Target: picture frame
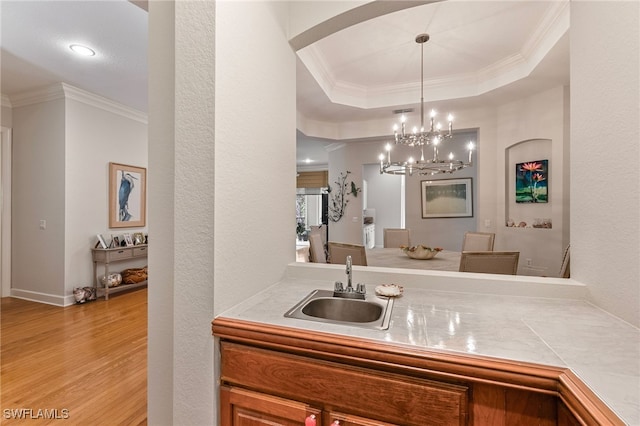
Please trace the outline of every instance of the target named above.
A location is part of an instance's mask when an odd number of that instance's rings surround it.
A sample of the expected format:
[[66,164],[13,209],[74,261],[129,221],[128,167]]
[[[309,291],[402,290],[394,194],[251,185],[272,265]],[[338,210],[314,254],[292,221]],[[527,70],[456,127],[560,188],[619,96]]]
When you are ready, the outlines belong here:
[[549,162],[546,158],[545,160],[540,160],[518,163],[515,166],[515,203],[548,203],[549,179]]
[[109,228],[145,227],[146,223],[146,168],[111,162],[109,164]]
[[456,218],[473,217],[473,193],[472,178],[459,178],[457,179],[446,179],[421,181],[421,195],[422,219],[437,218]]
[[127,233],[126,232],[123,236],[124,239],[127,247],[135,246],[134,245],[134,244],[131,234]]
[[116,248],[120,247],[120,240],[118,236],[112,236],[112,239],[111,248]]
[[145,241],[144,234],[141,232],[137,232],[133,234],[133,241],[134,245],[140,245],[145,243]]
[[100,248],[105,249],[109,248],[108,247],[104,238],[101,234],[97,234],[97,236]]

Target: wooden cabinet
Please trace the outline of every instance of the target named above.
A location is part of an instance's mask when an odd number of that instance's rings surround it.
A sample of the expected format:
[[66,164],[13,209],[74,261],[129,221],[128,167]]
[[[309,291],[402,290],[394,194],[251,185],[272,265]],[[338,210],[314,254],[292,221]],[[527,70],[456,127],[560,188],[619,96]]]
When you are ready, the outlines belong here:
[[[297,415],[298,424],[303,424],[307,407],[314,407],[326,413],[333,412],[327,418],[341,420],[340,424],[380,426],[396,424],[409,426],[440,425],[467,425],[467,387],[448,383],[443,383],[341,364],[259,349],[233,343],[221,342],[221,376],[224,384],[238,389],[236,396],[243,395],[239,389],[249,389],[264,395],[274,395],[289,401],[278,406],[290,408],[287,412]],[[245,424],[234,422],[238,408],[237,397],[235,404],[223,402],[222,412],[233,421],[229,425]],[[252,394],[243,404],[253,408],[258,405],[248,401],[256,395]]]
[[[305,404],[268,395],[237,388],[222,386],[220,391],[221,411],[221,424],[232,426],[255,426],[268,425],[299,426],[304,425],[304,419],[313,414],[320,420],[322,412]],[[318,425],[322,424],[318,419]]]
[[512,425],[571,426],[590,424],[624,425],[620,419],[568,369],[485,357],[430,350],[346,336],[255,323],[218,317],[213,322],[213,334],[220,339],[221,425],[228,426],[292,425],[303,426],[307,417],[313,413],[317,418],[317,426],[330,426],[337,420],[340,426],[388,426],[467,425],[508,426]]
[[[92,253],[93,267],[94,285],[97,294],[100,287],[97,271],[99,262],[104,265],[104,276],[110,275],[109,267],[111,263],[125,261],[133,259],[147,258],[147,251],[148,245],[141,245],[126,247],[120,247],[108,249],[96,248],[91,249]],[[104,291],[105,300],[109,300],[109,294],[131,289],[147,285],[147,280],[139,283],[123,285],[116,287],[111,287],[105,286]]]

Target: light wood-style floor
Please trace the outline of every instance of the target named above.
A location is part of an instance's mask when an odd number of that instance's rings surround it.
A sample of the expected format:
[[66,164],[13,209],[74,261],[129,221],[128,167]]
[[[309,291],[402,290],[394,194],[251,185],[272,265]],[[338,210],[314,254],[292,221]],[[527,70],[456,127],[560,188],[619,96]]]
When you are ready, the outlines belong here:
[[[103,299],[83,304],[63,308],[12,298],[2,298],[0,307],[1,321],[0,350],[0,424],[124,425],[147,425],[147,288],[113,295],[108,302]],[[19,409],[23,416],[39,419],[26,421],[9,418]],[[47,415],[59,418],[46,420]]]

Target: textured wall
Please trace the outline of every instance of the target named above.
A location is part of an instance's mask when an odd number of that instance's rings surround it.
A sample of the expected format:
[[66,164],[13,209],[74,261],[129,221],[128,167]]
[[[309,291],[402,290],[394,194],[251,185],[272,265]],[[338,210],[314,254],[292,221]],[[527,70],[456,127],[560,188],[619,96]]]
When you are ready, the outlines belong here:
[[288,44],[283,24],[287,15],[283,4],[271,2],[151,2],[150,7],[150,113],[149,117],[150,221],[149,228],[155,239],[150,249],[150,267],[156,277],[149,285],[149,424],[215,424],[214,352],[210,324],[215,314],[253,295],[282,276],[286,264],[295,260],[295,57]]
[[592,299],[601,307],[635,325],[640,327],[640,269],[638,261],[640,257],[640,198],[639,137],[640,121],[640,57],[640,2],[602,2],[578,1],[571,3],[571,191],[572,278],[588,285]]

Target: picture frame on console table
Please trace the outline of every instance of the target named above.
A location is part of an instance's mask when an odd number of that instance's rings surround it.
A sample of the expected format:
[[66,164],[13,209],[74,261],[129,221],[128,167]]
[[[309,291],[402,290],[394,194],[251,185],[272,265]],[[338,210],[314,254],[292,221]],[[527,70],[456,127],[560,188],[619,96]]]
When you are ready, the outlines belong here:
[[459,178],[457,179],[445,179],[421,181],[421,195],[422,219],[433,218],[454,218],[473,217],[473,195],[472,178]]
[[142,227],[146,226],[146,168],[110,162],[109,165],[109,228],[115,228]]

